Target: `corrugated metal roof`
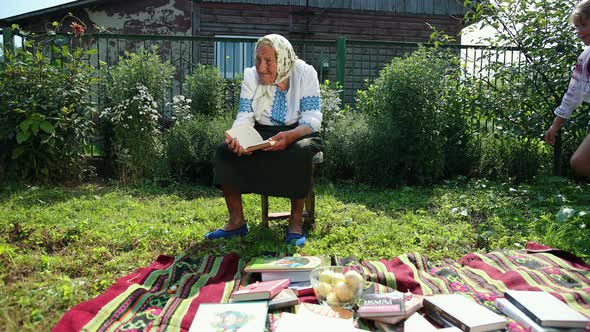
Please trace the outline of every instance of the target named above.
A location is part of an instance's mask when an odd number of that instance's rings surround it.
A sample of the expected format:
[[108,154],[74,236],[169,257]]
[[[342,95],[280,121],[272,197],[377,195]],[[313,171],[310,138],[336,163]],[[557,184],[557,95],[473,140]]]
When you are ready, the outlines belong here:
[[374,11],[391,12],[415,14],[457,15],[462,15],[465,11],[463,1],[457,0],[200,0],[202,2],[240,3],[274,5],[299,6],[307,6],[318,8],[351,9],[365,11]]

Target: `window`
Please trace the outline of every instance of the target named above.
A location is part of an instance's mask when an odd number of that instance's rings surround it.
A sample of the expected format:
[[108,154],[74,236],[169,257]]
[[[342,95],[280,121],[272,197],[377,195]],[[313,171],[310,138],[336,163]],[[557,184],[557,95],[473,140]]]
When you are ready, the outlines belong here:
[[255,60],[255,44],[258,37],[217,36],[215,44],[215,64],[220,70],[222,76],[227,79],[231,79],[238,75],[242,74],[244,69],[250,67],[254,66]]

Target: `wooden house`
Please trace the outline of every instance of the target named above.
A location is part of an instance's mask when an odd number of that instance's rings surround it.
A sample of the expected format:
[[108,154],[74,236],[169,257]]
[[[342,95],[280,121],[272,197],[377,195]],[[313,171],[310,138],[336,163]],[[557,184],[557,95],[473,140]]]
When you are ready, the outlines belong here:
[[[257,37],[270,33],[280,33],[292,41],[299,56],[316,67],[321,79],[339,80],[345,87],[345,101],[352,101],[355,89],[363,88],[365,78],[374,78],[385,63],[404,52],[404,48],[390,43],[428,43],[433,27],[450,35],[460,41],[459,33],[464,26],[463,17],[465,10],[462,0],[206,0],[80,0],[0,20],[0,28],[18,24],[24,30],[43,33],[53,21],[60,21],[70,12],[87,25],[87,33],[97,32],[99,26],[104,44],[98,43],[99,53],[98,58],[108,63],[114,62],[122,50],[132,48],[129,43],[121,44],[121,40],[146,36],[143,40],[167,39],[170,43],[159,43],[170,52],[167,59],[181,63],[185,60],[216,65],[228,79],[252,65],[253,43]],[[69,23],[63,23],[64,30],[68,31]],[[177,78],[181,76],[184,69],[180,68]],[[203,43],[204,38],[212,41]],[[180,41],[188,43],[185,47]]]

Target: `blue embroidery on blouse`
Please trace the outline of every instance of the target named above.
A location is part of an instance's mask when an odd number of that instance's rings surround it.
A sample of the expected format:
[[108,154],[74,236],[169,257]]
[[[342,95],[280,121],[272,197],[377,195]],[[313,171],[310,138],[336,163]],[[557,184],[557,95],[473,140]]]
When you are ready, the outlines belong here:
[[313,132],[316,132],[316,130],[312,125],[311,123],[305,121],[301,121],[300,120],[299,125],[307,126],[312,129]]
[[301,112],[310,111],[319,111],[320,109],[320,97],[318,96],[313,96],[309,97],[302,97],[300,101],[300,108]]
[[244,98],[240,98],[239,108],[239,112],[253,112],[252,105],[253,99]]
[[275,95],[272,107],[271,117],[271,121],[273,125],[284,125],[286,119],[287,109],[286,92],[277,89]]

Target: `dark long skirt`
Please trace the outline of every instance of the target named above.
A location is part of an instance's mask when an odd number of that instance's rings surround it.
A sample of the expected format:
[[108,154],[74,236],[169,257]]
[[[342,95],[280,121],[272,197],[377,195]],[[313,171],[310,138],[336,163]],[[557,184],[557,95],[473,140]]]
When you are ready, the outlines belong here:
[[[312,133],[301,138],[282,151],[267,152],[260,150],[255,151],[249,156],[238,156],[230,150],[224,142],[217,146],[214,162],[214,185],[218,187],[229,186],[240,189],[241,193],[255,193],[281,197],[296,198],[305,198],[310,188],[313,156],[322,149],[322,142],[318,133]],[[264,126],[257,123],[255,127],[264,139],[271,137],[282,131],[291,130],[297,126]]]

